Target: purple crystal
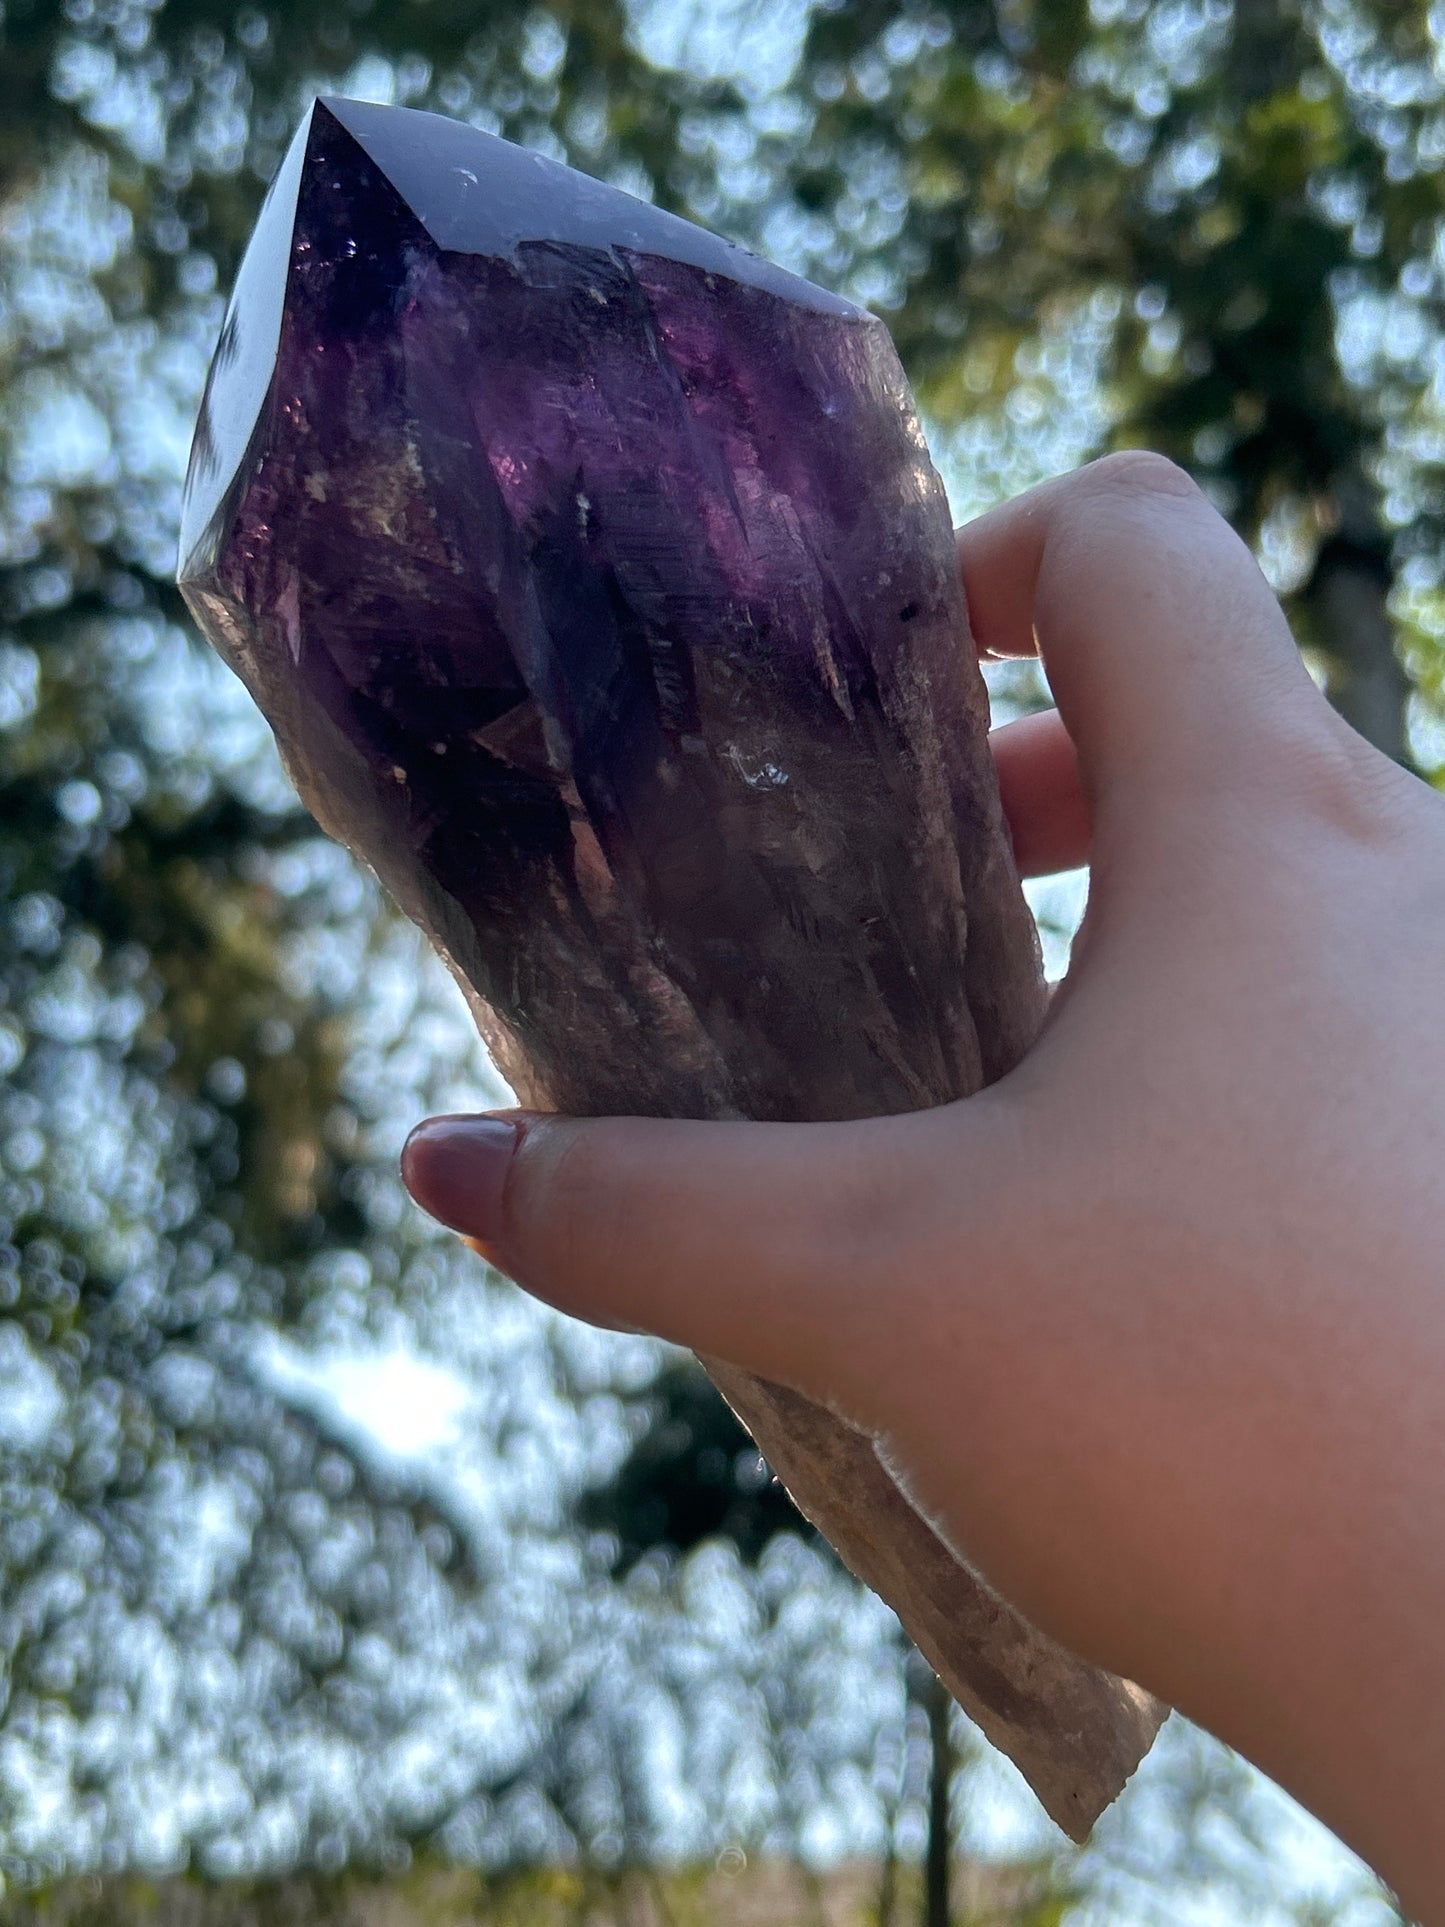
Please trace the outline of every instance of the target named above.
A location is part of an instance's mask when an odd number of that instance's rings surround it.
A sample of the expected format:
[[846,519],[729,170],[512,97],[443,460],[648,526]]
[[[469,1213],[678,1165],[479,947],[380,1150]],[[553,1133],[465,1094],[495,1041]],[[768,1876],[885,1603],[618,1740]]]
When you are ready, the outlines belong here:
[[985,710],[971,664],[946,506],[885,327],[858,309],[695,227],[499,139],[432,115],[334,100],[317,103],[284,162],[243,265],[197,431],[184,511],[181,584],[203,628],[254,690],[317,813],[365,855],[504,1027],[502,1050],[565,1108],[822,1117],[913,1107],[967,1092],[1011,1062],[1025,1040],[983,1020],[1001,933],[970,942],[967,907],[1009,858],[983,769]]
[[[368,862],[448,958],[523,1100],[575,1111],[836,1118],[924,1105],[968,1093],[1018,1060],[1043,1011],[1036,945],[1002,828],[947,512],[887,331],[868,315],[693,227],[509,144],[428,114],[318,101],[288,152],[243,265],[202,406],[183,513],[181,584],[200,625],[258,697],[308,804]],[[713,1362],[709,1368],[800,1506],[887,1600],[965,1706],[1018,1763],[1060,1824],[1080,1838],[1147,1748],[1163,1709],[1051,1644],[988,1590],[908,1504],[862,1434],[797,1395]]]

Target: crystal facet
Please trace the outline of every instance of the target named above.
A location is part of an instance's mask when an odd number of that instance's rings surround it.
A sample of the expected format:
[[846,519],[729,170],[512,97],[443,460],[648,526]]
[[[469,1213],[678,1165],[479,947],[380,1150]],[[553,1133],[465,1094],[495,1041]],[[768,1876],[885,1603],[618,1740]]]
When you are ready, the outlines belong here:
[[[875,318],[692,226],[538,156],[439,117],[334,100],[316,103],[283,164],[239,276],[199,422],[184,508],[181,583],[203,629],[252,688],[318,818],[365,857],[448,958],[508,1076],[530,1100],[574,1111],[835,1119],[933,1104],[971,1092],[1018,1060],[1042,1012],[1035,943],[1001,824],[946,507],[887,330]],[[865,1442],[800,1400],[718,1368],[716,1374],[801,1503],[893,1603],[960,1697],[1021,1764],[1061,1823],[1078,1834],[1131,1770],[1158,1716],[1143,1696],[1049,1647],[976,1584],[897,1495]]]

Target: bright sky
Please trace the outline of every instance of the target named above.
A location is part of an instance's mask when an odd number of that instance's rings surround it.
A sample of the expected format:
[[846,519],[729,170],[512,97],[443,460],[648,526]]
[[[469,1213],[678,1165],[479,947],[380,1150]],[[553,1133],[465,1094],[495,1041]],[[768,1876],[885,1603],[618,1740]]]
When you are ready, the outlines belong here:
[[269,1338],[261,1351],[262,1369],[277,1389],[312,1410],[333,1430],[349,1436],[362,1431],[386,1454],[403,1460],[443,1454],[461,1443],[460,1416],[474,1396],[472,1388],[460,1375],[400,1347],[336,1351],[315,1356],[277,1338]]

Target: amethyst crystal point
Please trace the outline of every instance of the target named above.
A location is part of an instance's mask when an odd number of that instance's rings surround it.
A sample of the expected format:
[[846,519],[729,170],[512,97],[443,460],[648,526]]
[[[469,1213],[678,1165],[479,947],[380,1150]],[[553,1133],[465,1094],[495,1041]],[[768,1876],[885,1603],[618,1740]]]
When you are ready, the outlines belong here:
[[[203,629],[254,691],[317,817],[368,860],[449,959],[510,1079],[530,1100],[576,1111],[830,1119],[928,1105],[966,1094],[1017,1061],[1042,1013],[1036,947],[1001,825],[946,508],[887,332],[878,320],[703,231],[508,143],[434,116],[333,100],[316,103],[281,167],[243,265],[201,411],[183,513],[181,585]],[[895,1492],[866,1442],[805,1402],[719,1368],[727,1391],[804,1507],[891,1601],[959,1696],[1021,1764],[1063,1825],[1080,1833],[1134,1765],[1157,1716],[1136,1694],[1051,1648],[980,1588]]]
[[970,1013],[968,915],[979,866],[1007,866],[997,822],[955,824],[953,803],[978,796],[983,717],[956,665],[962,617],[946,511],[885,328],[856,309],[679,220],[459,123],[353,103],[319,102],[288,156],[247,256],[201,420],[185,510],[182,583],[203,624],[276,720],[302,782],[444,945],[562,1107],[834,1117],[933,1103],[973,1088],[1026,1040],[979,1035]]

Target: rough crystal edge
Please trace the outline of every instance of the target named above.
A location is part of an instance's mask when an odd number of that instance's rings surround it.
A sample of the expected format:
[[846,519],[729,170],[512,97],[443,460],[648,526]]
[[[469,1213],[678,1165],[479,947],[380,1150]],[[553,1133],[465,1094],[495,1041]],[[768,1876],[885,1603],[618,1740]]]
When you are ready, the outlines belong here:
[[1051,1818],[1071,1840],[1081,1845],[1141,1762],[1170,1710],[1139,1687],[1079,1659],[1037,1630],[987,1586],[910,1504],[879,1459],[870,1439],[795,1393],[706,1358],[704,1366],[801,1511],[827,1538],[849,1569],[889,1604],[954,1698],[987,1738],[1014,1762]]

